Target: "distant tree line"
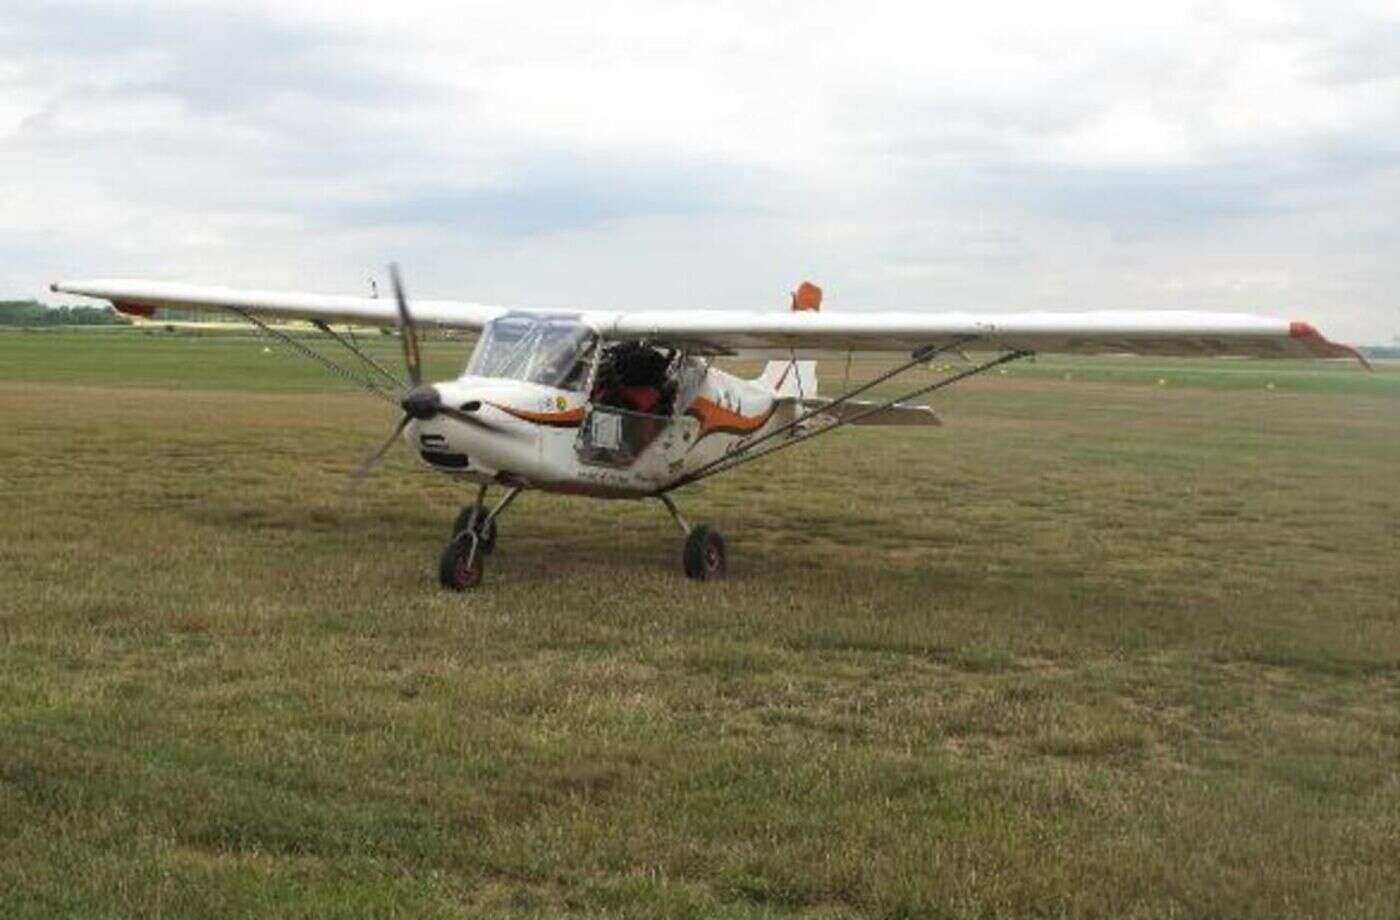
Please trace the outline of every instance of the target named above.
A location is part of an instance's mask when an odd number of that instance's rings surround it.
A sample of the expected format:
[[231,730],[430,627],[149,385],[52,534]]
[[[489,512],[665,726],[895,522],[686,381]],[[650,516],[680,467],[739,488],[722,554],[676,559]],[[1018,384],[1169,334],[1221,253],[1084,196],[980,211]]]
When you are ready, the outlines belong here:
[[48,307],[36,301],[0,301],[0,326],[58,326],[79,325],[84,326],[125,324],[129,322],[109,306],[68,306]]

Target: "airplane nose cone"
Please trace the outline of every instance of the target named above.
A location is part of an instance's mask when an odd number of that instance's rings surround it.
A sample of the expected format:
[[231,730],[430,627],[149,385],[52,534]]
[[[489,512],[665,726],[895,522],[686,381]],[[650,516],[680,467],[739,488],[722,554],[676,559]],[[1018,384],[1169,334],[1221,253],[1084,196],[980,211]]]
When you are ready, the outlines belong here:
[[428,420],[437,414],[441,406],[441,396],[437,389],[427,384],[415,387],[407,393],[401,401],[401,405],[406,415],[417,420]]

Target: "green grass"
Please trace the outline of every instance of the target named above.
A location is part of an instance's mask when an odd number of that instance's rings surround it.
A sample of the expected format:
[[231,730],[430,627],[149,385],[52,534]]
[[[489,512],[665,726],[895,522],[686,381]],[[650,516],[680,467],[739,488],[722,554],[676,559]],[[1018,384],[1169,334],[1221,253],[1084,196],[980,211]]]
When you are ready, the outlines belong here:
[[[1025,362],[938,396],[944,429],[851,430],[703,484],[681,498],[691,518],[716,522],[729,537],[732,579],[707,586],[684,581],[675,526],[656,507],[528,495],[510,509],[482,591],[458,597],[436,589],[435,558],[464,491],[398,452],[357,491],[344,475],[388,431],[394,412],[249,337],[103,331],[0,335],[0,917],[72,916],[1395,917],[1400,884],[1400,367],[1106,360]],[[460,365],[464,344],[433,342],[428,353],[436,374]],[[843,360],[823,364],[828,392],[840,384]],[[371,346],[388,364],[397,344],[386,337]]]

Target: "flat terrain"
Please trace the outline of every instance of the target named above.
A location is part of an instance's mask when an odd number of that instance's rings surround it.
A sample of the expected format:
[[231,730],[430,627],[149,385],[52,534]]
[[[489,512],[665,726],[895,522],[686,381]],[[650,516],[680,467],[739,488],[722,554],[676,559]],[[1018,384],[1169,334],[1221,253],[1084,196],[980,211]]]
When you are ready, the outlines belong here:
[[[526,495],[509,512],[482,591],[458,597],[436,588],[435,560],[464,491],[397,450],[375,476],[352,491],[345,475],[388,431],[394,411],[253,337],[102,331],[0,334],[0,917],[104,916],[1233,917],[1397,917],[1400,884],[1400,367],[1108,359],[1020,363],[936,397],[946,428],[847,431],[690,489],[681,506],[729,536],[732,579],[698,586],[680,576],[678,532],[657,507]],[[436,342],[428,350],[439,375],[462,361],[465,343]],[[837,359],[821,368],[830,393],[846,372]],[[369,343],[397,369],[392,338]]]

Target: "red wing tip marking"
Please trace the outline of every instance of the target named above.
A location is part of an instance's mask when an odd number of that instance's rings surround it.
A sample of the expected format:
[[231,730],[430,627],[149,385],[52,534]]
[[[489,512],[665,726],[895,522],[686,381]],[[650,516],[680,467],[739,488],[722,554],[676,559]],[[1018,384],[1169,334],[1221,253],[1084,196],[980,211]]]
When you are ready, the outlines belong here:
[[1290,323],[1289,332],[1290,337],[1302,341],[1314,356],[1329,358],[1354,358],[1368,371],[1373,369],[1365,357],[1353,347],[1329,341],[1312,325],[1303,321],[1294,321]]

